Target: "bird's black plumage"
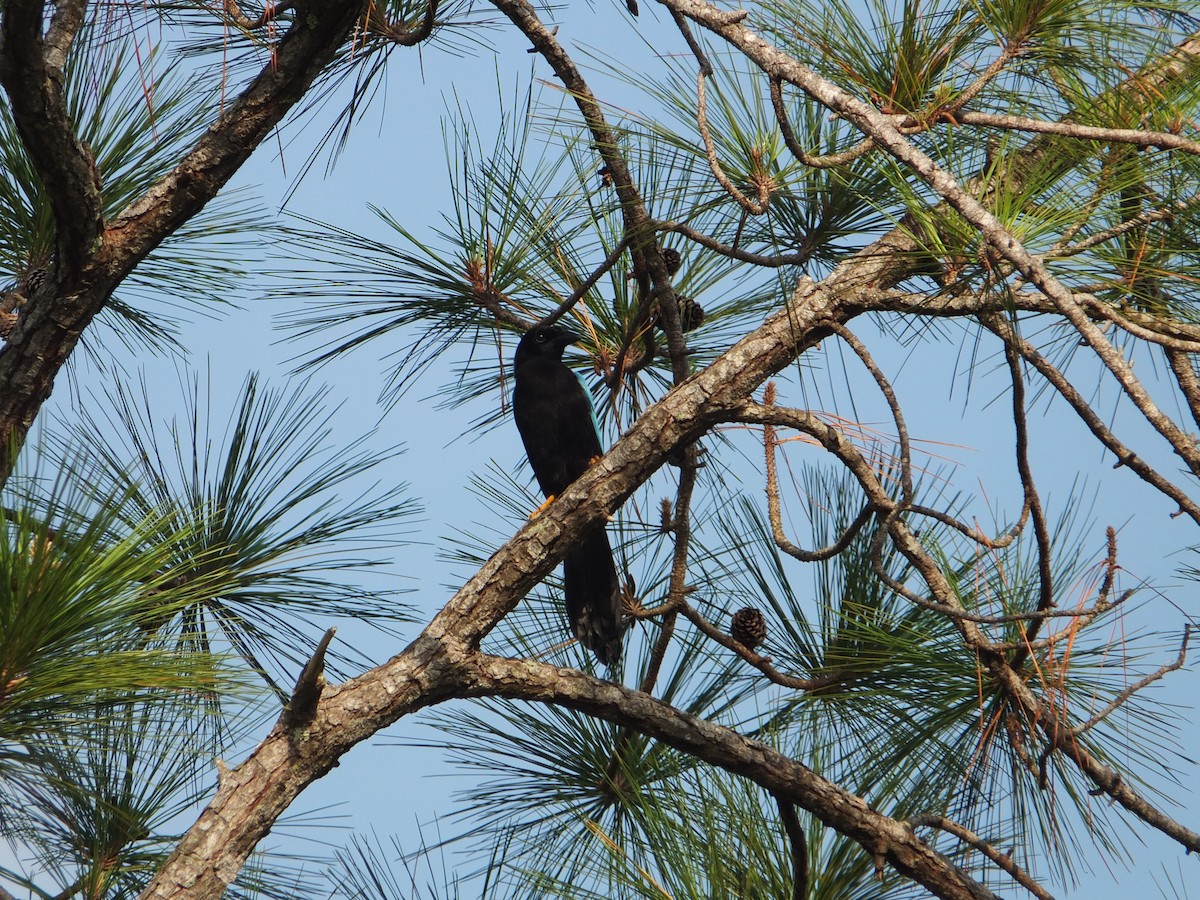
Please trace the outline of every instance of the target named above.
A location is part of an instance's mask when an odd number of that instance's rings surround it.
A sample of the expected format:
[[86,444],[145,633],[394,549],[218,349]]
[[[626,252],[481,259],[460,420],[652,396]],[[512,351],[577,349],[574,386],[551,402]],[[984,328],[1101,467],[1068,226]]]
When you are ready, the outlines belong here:
[[[580,337],[563,327],[538,325],[528,331],[519,342],[514,361],[513,413],[538,484],[547,498],[556,496],[583,473],[602,452],[589,394],[576,376],[562,361],[563,350]],[[598,527],[564,557],[564,598],[567,615],[574,635],[606,665],[612,664],[621,654],[621,593],[611,549],[604,527]]]

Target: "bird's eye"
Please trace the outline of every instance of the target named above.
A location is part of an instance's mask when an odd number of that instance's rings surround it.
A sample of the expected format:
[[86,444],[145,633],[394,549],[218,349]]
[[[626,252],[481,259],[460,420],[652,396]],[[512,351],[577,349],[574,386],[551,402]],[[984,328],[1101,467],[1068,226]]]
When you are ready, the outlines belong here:
[[538,343],[543,343],[546,341],[547,337],[546,333],[543,331],[539,331],[536,335],[536,339]]

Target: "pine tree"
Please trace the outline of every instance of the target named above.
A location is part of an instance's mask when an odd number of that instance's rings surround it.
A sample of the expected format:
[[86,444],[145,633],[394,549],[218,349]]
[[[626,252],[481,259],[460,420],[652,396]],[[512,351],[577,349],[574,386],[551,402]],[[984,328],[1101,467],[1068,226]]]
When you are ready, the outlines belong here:
[[[17,861],[0,866],[0,897],[981,898],[1028,892],[1041,899],[1097,870],[1124,886],[1139,852],[1128,838],[1200,852],[1179,786],[1195,788],[1194,717],[1165,701],[1161,683],[1185,685],[1200,545],[1200,26],[1189,4],[1116,0],[778,1],[728,10],[701,0],[549,10],[524,1],[225,4],[5,0],[0,6],[0,831]],[[465,784],[431,846],[356,832],[339,849],[275,852],[265,842],[317,778],[354,778],[355,748],[400,722],[408,745],[367,776],[406,805],[405,754],[435,745]],[[570,360],[591,392],[607,454],[533,519],[540,497],[516,446],[508,398],[518,335],[541,320],[584,336]],[[276,213],[229,185],[257,148],[277,140],[304,160],[285,192],[299,192],[354,141],[378,148],[373,231],[334,217]],[[560,563],[597,526],[610,534],[624,595],[624,657],[608,669],[573,641],[561,609]],[[213,389],[196,318],[264,298],[286,339],[291,371],[263,373],[250,361],[229,409]],[[497,73],[493,109],[453,102],[441,123],[384,103],[412,86],[390,61],[468,59]],[[469,472],[408,466],[400,445],[426,430],[449,442],[464,410],[475,464]],[[422,542],[458,580],[450,598],[399,578],[406,547]],[[445,144],[446,172],[411,172],[391,159],[390,140]],[[476,510],[447,537],[419,516],[467,489]],[[445,210],[414,210],[404,185],[439,178],[450,198]],[[1123,549],[1149,541],[1186,554],[1147,571]],[[1170,896],[1186,896],[1194,860],[1163,873]],[[178,391],[135,371],[151,359],[178,371]],[[337,634],[345,623],[369,622],[384,651]],[[378,429],[342,413],[341,402],[370,403]],[[443,68],[465,96],[479,67]]]

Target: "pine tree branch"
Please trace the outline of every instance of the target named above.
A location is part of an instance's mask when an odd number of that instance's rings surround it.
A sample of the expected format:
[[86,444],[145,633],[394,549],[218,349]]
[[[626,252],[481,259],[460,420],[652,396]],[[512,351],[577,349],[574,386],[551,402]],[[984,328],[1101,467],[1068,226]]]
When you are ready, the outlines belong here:
[[471,696],[498,696],[559,705],[635,729],[659,741],[758,784],[776,796],[804,808],[828,826],[860,843],[866,850],[939,897],[979,900],[996,896],[915,836],[905,824],[875,811],[866,801],[821,777],[802,764],[765,745],[702,718],[694,717],[646,694],[574,671],[528,660],[514,660],[481,655],[468,664],[465,678]]
[[1136,147],[1178,151],[1200,156],[1200,142],[1170,133],[1090,126],[1067,121],[1052,122],[1019,116],[989,114],[980,112],[962,111],[954,114],[955,118],[960,124],[1034,133],[1058,135],[1076,139],[1128,144]]
[[906,821],[913,828],[922,826],[936,828],[953,835],[974,848],[1011,875],[1019,884],[1040,900],[1054,900],[1054,898],[1008,855],[997,849],[964,826],[941,815],[926,814],[913,817]]
[[306,91],[350,34],[361,12],[362,0],[333,0],[304,9],[281,40],[273,59],[197,141],[174,168],[104,228],[99,174],[68,117],[61,89],[62,71],[51,68],[48,60],[58,60],[80,22],[85,4],[77,0],[62,4],[51,23],[49,51],[42,54],[40,35],[42,4],[19,0],[3,8],[4,53],[0,58],[0,78],[9,94],[22,139],[47,188],[56,221],[58,254],[54,288],[26,305],[0,357],[0,484],[6,479],[24,437],[84,330],[135,265],[211,200]]
[[73,286],[97,249],[104,227],[101,185],[93,154],[77,136],[64,95],[66,56],[84,20],[87,7],[85,0],[73,0],[56,4],[48,32],[43,40],[44,4],[41,0],[14,0],[4,5],[0,28],[3,50],[0,54],[0,78],[9,99],[14,122],[31,161],[45,189],[55,219],[58,280]]
[[726,15],[702,0],[663,0],[665,6],[689,17],[725,39],[769,75],[792,83],[830,110],[842,116],[922,180],[979,232],[996,256],[1006,261],[1051,300],[1057,312],[1077,331],[1147,421],[1164,438],[1193,474],[1200,476],[1200,447],[1161,411],[1121,351],[1113,345],[1082,308],[1073,291],[1051,274],[1041,259],[1031,254],[973,194],[901,133],[894,120],[803,65],[740,23],[728,24]]

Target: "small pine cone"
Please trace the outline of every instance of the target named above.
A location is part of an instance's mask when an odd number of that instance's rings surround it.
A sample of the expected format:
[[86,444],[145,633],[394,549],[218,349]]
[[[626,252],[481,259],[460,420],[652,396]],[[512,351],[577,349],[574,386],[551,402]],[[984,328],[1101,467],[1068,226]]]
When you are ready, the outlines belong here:
[[682,261],[680,250],[670,247],[660,249],[661,254],[669,274],[673,276],[681,269]]
[[49,275],[49,268],[46,264],[35,268],[25,275],[20,284],[20,291],[27,298],[32,297],[35,292],[43,285]]
[[8,340],[15,329],[18,318],[17,313],[7,312],[0,312],[0,337],[6,341]]
[[767,630],[765,618],[759,609],[751,607],[745,607],[740,609],[733,615],[731,625],[731,633],[734,638],[749,649],[753,649],[762,643],[767,635]]
[[677,295],[681,331],[686,333],[694,330],[703,324],[705,316],[703,308],[694,299],[681,295]]

